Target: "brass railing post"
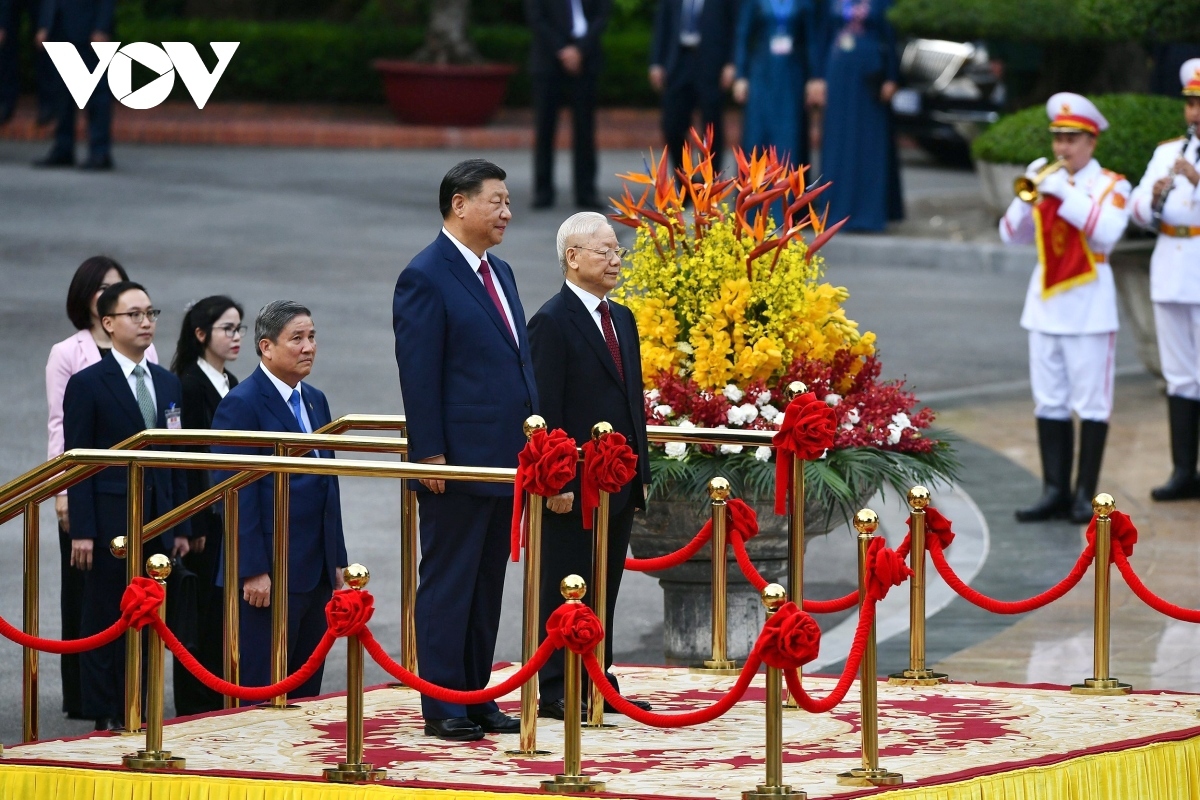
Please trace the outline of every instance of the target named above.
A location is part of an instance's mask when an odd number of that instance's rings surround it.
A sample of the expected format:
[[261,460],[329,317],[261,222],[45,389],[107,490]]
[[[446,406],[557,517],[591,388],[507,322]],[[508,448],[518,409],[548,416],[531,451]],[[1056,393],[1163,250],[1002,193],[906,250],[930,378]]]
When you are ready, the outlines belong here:
[[932,671],[926,668],[925,619],[926,597],[926,508],[931,500],[929,490],[922,486],[914,486],[908,493],[907,497],[910,508],[910,551],[909,560],[912,573],[910,580],[910,668],[889,676],[889,683],[895,685],[935,685],[949,681],[946,674]]
[[[798,607],[803,608],[805,513],[805,487],[804,462],[794,453],[786,455],[777,450],[775,458],[790,457],[792,467],[788,511],[788,591],[792,600]],[[788,404],[796,397],[806,393],[808,388],[802,381],[793,381],[786,387],[784,399]],[[788,696],[785,688],[786,706],[793,708],[798,708],[794,698]]]
[[[806,792],[793,790],[791,786],[783,783],[782,766],[783,735],[782,730],[782,707],[783,675],[780,669],[768,666],[766,672],[765,721],[766,725],[765,740],[765,781],[754,790],[741,792],[743,800],[807,800]],[[773,583],[765,586],[761,593],[762,602],[767,609],[768,621],[787,601],[787,594],[782,586]]]
[[[363,783],[380,781],[386,778],[386,770],[374,768],[372,764],[364,763],[363,668],[363,645],[358,635],[347,636],[347,678],[346,711],[347,717],[346,740],[346,760],[335,767],[322,770],[327,781],[339,783]],[[370,577],[367,568],[359,564],[351,564],[343,570],[344,583],[350,590],[359,591],[366,587]]]
[[1093,677],[1071,687],[1071,693],[1087,695],[1120,695],[1132,692],[1131,684],[1123,683],[1110,675],[1110,620],[1111,604],[1110,579],[1112,543],[1111,538],[1111,515],[1115,509],[1115,500],[1109,493],[1100,493],[1093,499],[1093,507],[1096,517],[1094,546],[1095,558],[1094,562],[1095,578],[1094,603],[1094,656]]
[[[840,785],[863,786],[882,786],[899,785],[904,781],[902,775],[880,768],[878,754],[878,722],[876,648],[876,624],[872,622],[860,668],[860,703],[862,758],[862,767],[838,775],[837,780]],[[867,603],[867,559],[869,547],[879,524],[878,516],[869,509],[863,509],[855,514],[854,525],[858,535],[859,585],[859,612],[861,616]]]
[[[163,643],[156,629],[150,627],[147,648],[147,712],[145,748],[134,755],[123,757],[122,762],[129,769],[144,771],[159,771],[184,769],[185,759],[173,756],[163,749],[164,660]],[[164,589],[164,599],[156,611],[160,619],[165,619],[166,601],[165,594],[166,580],[171,572],[171,559],[165,555],[155,553],[146,560],[146,573]]]
[[[143,508],[144,494],[144,467],[132,462],[128,468],[127,499],[127,534],[125,538],[125,555],[127,571],[127,585],[133,583],[133,578],[139,576],[139,568],[142,564],[143,542],[142,531],[144,524]],[[126,632],[125,704],[125,722],[124,733],[129,734],[140,734],[142,722],[141,705],[141,632],[131,629]]]
[[[610,517],[610,493],[600,490],[598,497],[598,503],[593,523],[594,543],[593,549],[592,598],[591,605],[602,627],[607,631],[608,622],[607,617],[608,545]],[[616,727],[611,723],[604,723],[604,699],[599,685],[591,682],[588,696],[586,728],[607,728]],[[597,443],[613,430],[611,424],[599,421],[593,426],[591,433],[593,441]],[[604,666],[606,662],[606,641],[603,637],[594,650],[598,663]]]
[[[274,540],[270,600],[272,627],[271,654],[271,683],[279,683],[288,676],[287,654],[288,650],[288,594],[290,474],[278,471],[275,475],[274,508]],[[289,707],[286,694],[273,697],[265,707],[272,709],[284,709]],[[284,445],[276,445],[276,456],[288,456],[288,450]]]
[[[35,501],[25,505],[24,518],[23,628],[24,632],[32,636],[39,636],[40,549],[40,528],[39,507]],[[25,647],[23,651],[22,672],[22,741],[30,742],[38,740],[38,714],[39,654],[36,649]]]
[[[224,492],[224,517],[223,549],[225,565],[223,595],[223,627],[224,631],[223,654],[223,677],[227,682],[240,685],[240,612],[241,588],[239,558],[239,490],[230,488]],[[222,701],[226,709],[240,707],[240,701],[236,698],[225,696]]]
[[[604,782],[592,780],[581,772],[581,704],[582,700],[581,681],[582,668],[580,655],[568,649],[564,653],[564,766],[563,773],[541,783],[541,788],[549,793],[572,794],[602,792],[606,789]],[[560,582],[560,592],[568,604],[579,604],[586,593],[587,584],[579,575],[569,575]]]
[[[541,549],[543,498],[537,494],[525,493],[526,509],[525,518],[526,546],[524,551],[522,641],[522,664],[529,663],[537,650],[540,638],[540,617],[539,598],[541,578]],[[538,676],[534,673],[521,688],[521,701],[519,749],[506,751],[508,755],[548,755],[549,751],[537,750]],[[523,423],[526,439],[531,439],[535,431],[546,429],[545,419],[537,415],[532,415]]]
[[419,533],[416,492],[409,487],[410,481],[402,481],[400,562],[401,568],[401,595],[400,634],[401,638],[400,661],[404,667],[415,674],[418,670],[416,636],[416,597],[419,579],[418,571]]
[[692,672],[721,675],[740,675],[735,663],[727,658],[727,500],[730,494],[730,484],[725,478],[717,476],[709,482],[709,493],[711,500],[711,558],[712,572],[711,595],[711,626],[712,658],[704,661],[702,665],[689,668]]

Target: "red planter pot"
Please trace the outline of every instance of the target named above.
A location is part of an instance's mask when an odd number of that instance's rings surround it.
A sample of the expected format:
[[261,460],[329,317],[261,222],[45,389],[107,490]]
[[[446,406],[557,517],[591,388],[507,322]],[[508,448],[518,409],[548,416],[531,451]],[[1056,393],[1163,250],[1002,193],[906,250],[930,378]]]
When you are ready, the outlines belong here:
[[442,65],[383,59],[372,62],[372,67],[381,74],[389,107],[400,122],[422,125],[480,126],[491,120],[503,100],[509,79],[516,71],[516,66],[506,64]]

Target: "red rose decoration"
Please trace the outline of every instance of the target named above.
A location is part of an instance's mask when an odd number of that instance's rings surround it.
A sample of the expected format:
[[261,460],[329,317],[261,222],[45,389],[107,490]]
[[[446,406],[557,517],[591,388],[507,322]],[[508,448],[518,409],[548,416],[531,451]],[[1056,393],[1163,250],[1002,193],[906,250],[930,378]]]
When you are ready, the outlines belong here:
[[589,607],[581,603],[563,603],[551,614],[546,625],[548,635],[559,638],[564,647],[578,654],[590,653],[603,640],[605,632],[598,618]]
[[567,483],[575,476],[578,456],[575,443],[561,428],[548,431],[541,429],[535,431],[519,455],[516,479],[514,485],[514,499],[511,529],[511,561],[519,561],[521,547],[524,542],[522,519],[526,492],[545,497],[551,497],[560,493]]
[[138,576],[126,587],[120,602],[121,619],[130,627],[136,630],[140,630],[157,618],[159,606],[164,602],[165,592],[162,586],[150,578]]
[[913,573],[900,555],[887,546],[883,537],[874,537],[869,546],[867,556],[867,597],[875,601],[882,601],[892,586],[899,586]]
[[726,501],[729,526],[729,530],[744,541],[751,539],[759,533],[759,525],[756,512],[740,498],[731,498]]
[[[1110,533],[1112,545],[1110,554],[1114,555],[1119,548],[1125,557],[1131,556],[1138,537],[1138,532],[1129,516],[1119,511],[1113,511],[1110,517],[1111,522]],[[1089,547],[1094,548],[1096,519],[1094,515],[1086,531],[1086,537]]]
[[612,432],[601,437],[598,441],[590,440],[583,445],[583,463],[581,481],[581,506],[584,528],[588,530],[592,528],[592,513],[599,503],[599,491],[617,493],[636,476],[638,459],[623,434]]
[[817,658],[821,634],[819,626],[811,616],[797,607],[795,603],[788,601],[768,619],[761,632],[756,646],[760,659],[769,666],[780,669],[797,669]]
[[329,631],[337,637],[357,635],[366,625],[374,613],[373,596],[368,592],[361,590],[344,589],[334,592],[326,607],[325,612]]
[[952,525],[951,521],[944,517],[936,508],[930,506],[925,509],[926,525],[926,539],[927,543],[932,539],[936,538],[942,550],[949,546],[956,536],[951,529]]
[[794,397],[785,410],[782,425],[773,438],[776,451],[776,496],[775,513],[781,515],[786,514],[786,500],[791,482],[792,454],[804,461],[812,461],[820,458],[825,451],[833,446],[837,425],[834,409],[810,392]]

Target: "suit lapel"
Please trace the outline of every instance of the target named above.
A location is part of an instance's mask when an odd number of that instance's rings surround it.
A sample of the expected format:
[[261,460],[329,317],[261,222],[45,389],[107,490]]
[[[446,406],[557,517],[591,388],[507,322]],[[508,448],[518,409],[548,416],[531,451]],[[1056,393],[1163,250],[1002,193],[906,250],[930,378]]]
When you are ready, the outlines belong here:
[[256,375],[259,384],[259,388],[267,408],[277,419],[284,426],[284,430],[295,433],[303,433],[291,409],[281,396],[275,386],[266,375]]
[[120,366],[114,358],[110,358],[101,360],[104,382],[114,396],[118,404],[135,425],[136,430],[144,430],[146,426],[136,399]]
[[[508,326],[485,289],[481,280],[466,262],[464,257],[450,240],[439,233],[439,240],[444,259],[449,263],[450,271],[482,308],[505,339],[516,350],[517,344]],[[511,296],[510,289],[504,288],[506,297]],[[499,273],[492,269],[493,278]],[[502,288],[505,281],[500,281]],[[510,308],[514,306],[510,300]]]
[[561,291],[572,322],[580,332],[609,375],[620,385],[624,386],[616,367],[615,363],[604,339],[592,316],[588,311],[582,301],[565,283]]

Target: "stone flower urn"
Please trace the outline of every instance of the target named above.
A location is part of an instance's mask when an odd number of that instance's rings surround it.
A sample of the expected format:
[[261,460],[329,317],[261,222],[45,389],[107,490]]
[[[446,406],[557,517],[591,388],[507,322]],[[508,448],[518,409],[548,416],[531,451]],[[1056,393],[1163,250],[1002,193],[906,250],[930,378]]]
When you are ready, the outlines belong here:
[[[669,664],[695,665],[711,657],[711,614],[712,550],[709,542],[688,562],[673,569],[648,573],[658,579],[664,593],[664,655]],[[662,500],[651,500],[646,511],[635,516],[631,539],[631,550],[636,558],[658,557],[678,550],[692,540],[711,515],[711,504],[669,497]],[[765,620],[765,613],[759,594],[742,574],[730,548],[727,552],[727,657],[740,663],[748,655]],[[748,503],[758,516],[759,533],[747,543],[747,552],[762,576],[769,581],[786,584],[788,543],[787,517],[774,515],[773,502]],[[838,510],[830,510],[814,502],[810,495],[805,508],[805,540],[828,533],[845,521]],[[868,487],[855,501],[855,508],[866,503],[879,487]]]

